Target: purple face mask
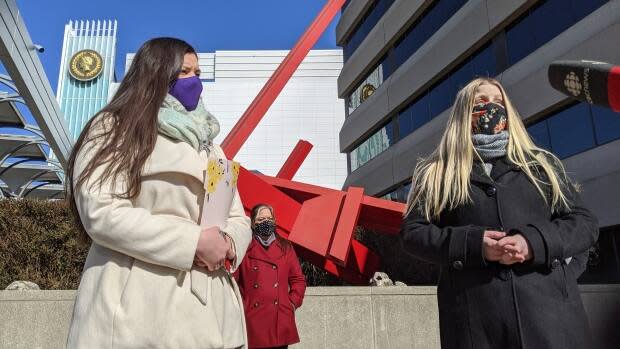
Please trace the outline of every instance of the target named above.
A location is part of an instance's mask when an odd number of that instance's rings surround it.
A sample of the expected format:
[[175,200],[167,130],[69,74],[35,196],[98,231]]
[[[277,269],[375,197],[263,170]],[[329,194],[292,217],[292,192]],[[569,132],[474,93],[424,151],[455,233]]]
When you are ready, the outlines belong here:
[[196,109],[199,102],[200,96],[203,90],[203,85],[198,76],[193,76],[186,78],[179,78],[173,82],[169,90],[169,94],[173,96],[180,101],[187,111],[192,111]]

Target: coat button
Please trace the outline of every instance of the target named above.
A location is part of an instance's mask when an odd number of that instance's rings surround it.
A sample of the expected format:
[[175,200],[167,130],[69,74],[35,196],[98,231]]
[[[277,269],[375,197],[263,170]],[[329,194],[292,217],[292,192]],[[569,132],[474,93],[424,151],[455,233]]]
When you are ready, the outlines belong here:
[[278,305],[278,300],[274,300],[274,304],[277,305]]
[[510,280],[512,278],[512,274],[511,274],[510,270],[506,269],[502,269],[499,274],[499,278],[504,281]]
[[256,290],[259,286],[256,282],[253,286]]
[[274,288],[277,288],[278,287],[278,283],[277,282],[274,284]]
[[561,264],[561,263],[558,259],[554,259],[551,264],[551,268],[553,269],[558,268]]
[[487,196],[491,197],[495,195],[497,190],[494,186],[490,186],[486,188],[486,192]]
[[453,268],[457,270],[462,270],[463,268],[463,262],[459,260],[452,262],[452,264]]
[[257,265],[256,267],[255,265],[253,268],[254,271],[257,271],[258,269]]
[[257,303],[256,301],[253,306],[255,307],[253,308],[257,308],[259,305],[258,301]]
[[277,269],[277,266],[276,265],[272,265],[272,269],[275,269],[273,270]]

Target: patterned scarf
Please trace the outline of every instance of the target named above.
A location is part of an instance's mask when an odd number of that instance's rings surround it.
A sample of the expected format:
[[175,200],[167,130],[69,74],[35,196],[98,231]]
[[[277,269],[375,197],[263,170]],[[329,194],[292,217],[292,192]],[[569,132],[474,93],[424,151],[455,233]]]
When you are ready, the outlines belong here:
[[213,140],[220,131],[219,123],[215,117],[205,109],[201,98],[195,111],[188,112],[182,104],[174,97],[168,94],[163,102],[158,115],[158,132],[174,140],[186,142],[190,145],[197,151],[205,149],[212,144]]

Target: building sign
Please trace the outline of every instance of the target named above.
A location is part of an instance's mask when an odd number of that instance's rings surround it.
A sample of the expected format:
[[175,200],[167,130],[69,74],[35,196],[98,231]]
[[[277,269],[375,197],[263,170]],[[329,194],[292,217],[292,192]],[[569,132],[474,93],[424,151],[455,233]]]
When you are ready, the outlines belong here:
[[98,77],[103,72],[103,57],[96,51],[87,49],[79,51],[73,55],[69,63],[69,72],[72,77],[80,81],[89,81]]

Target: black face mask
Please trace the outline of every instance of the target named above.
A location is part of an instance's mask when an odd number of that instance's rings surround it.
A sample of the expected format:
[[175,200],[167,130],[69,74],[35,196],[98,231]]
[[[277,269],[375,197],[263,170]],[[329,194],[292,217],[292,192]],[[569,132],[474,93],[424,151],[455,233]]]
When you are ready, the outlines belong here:
[[254,232],[255,234],[265,238],[275,233],[275,230],[276,226],[274,221],[272,220],[265,220],[263,221],[255,224],[254,228]]
[[507,121],[507,116],[505,108],[499,104],[490,102],[488,103],[479,103],[474,106],[472,113],[472,132],[475,134],[486,134],[491,135],[496,134],[506,129]]

